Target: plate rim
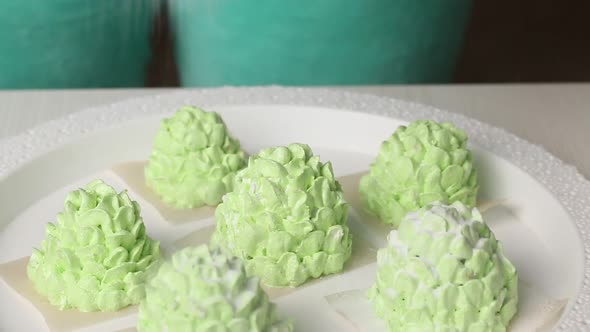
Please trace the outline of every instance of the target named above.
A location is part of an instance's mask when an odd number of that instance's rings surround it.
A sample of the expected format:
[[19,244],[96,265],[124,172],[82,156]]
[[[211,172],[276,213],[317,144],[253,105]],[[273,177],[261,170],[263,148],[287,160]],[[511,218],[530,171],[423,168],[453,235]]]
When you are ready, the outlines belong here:
[[147,96],[137,97],[113,103],[84,109],[60,118],[46,122],[17,135],[0,140],[0,182],[21,166],[54,149],[99,130],[122,126],[127,122],[144,117],[172,113],[182,105],[217,106],[264,105],[279,105],[319,107],[351,111],[412,121],[422,119],[452,122],[466,131],[471,142],[507,160],[540,182],[559,202],[573,219],[584,249],[583,271],[582,282],[556,327],[556,331],[583,330],[590,326],[590,181],[584,178],[575,167],[563,162],[539,145],[531,143],[505,130],[461,114],[454,113],[426,105],[392,98],[354,92],[312,88],[292,88],[272,86],[268,87],[232,87],[187,89]]

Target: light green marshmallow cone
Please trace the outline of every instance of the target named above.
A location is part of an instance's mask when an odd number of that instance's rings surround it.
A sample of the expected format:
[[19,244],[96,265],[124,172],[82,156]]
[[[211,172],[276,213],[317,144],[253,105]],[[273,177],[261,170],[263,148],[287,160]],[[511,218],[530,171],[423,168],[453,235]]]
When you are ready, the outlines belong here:
[[367,211],[377,216],[383,222],[397,227],[406,213],[417,209],[431,202],[437,201],[448,203],[459,201],[471,207],[475,206],[478,187],[477,173],[473,167],[471,153],[467,148],[467,136],[463,131],[448,123],[438,123],[431,121],[415,121],[408,125],[399,127],[391,137],[382,143],[378,156],[371,166],[370,173],[362,178],[360,184],[360,195]]
[[235,173],[246,165],[245,153],[241,150],[239,142],[228,134],[226,127],[218,113],[204,111],[194,107],[187,106],[179,110],[173,117],[163,120],[154,142],[153,149],[149,162],[145,169],[146,182],[162,199],[167,204],[177,208],[193,208],[205,205],[217,205],[225,193],[231,191]]
[[376,282],[369,292],[369,296],[379,316],[387,322],[390,331],[506,331],[509,322],[516,312],[518,299],[516,269],[504,255],[502,245],[483,221],[477,208],[470,209],[460,202],[445,206],[437,202],[405,216],[398,229],[389,234],[387,247],[378,250],[378,270]]
[[351,236],[347,225],[348,205],[343,199],[343,194],[339,183],[335,180],[331,164],[320,162],[319,157],[315,156],[307,145],[293,144],[286,147],[269,148],[250,158],[248,166],[237,174],[234,191],[224,196],[223,201],[216,209],[217,226],[213,241],[227,248],[235,255],[245,261],[247,273],[259,276],[265,284],[272,286],[297,286],[309,279],[340,272],[351,254]]
[[27,274],[39,293],[47,297],[50,303],[62,309],[74,308],[84,312],[99,311],[115,311],[132,304],[137,304],[145,295],[145,281],[153,270],[159,258],[159,242],[151,240],[146,233],[139,205],[128,197],[126,192],[117,193],[114,189],[100,180],[89,183],[85,188],[69,193],[64,204],[64,211],[57,214],[57,223],[48,223],[46,227],[46,237],[43,241],[40,249],[34,249],[27,267]]
[[294,330],[291,322],[278,319],[275,305],[270,302],[267,295],[260,286],[258,277],[247,277],[242,261],[237,258],[228,256],[225,252],[215,247],[210,248],[206,244],[196,247],[189,247],[175,253],[170,261],[164,262],[160,267],[156,276],[152,278],[146,287],[146,298],[140,305],[138,330],[142,332],[158,332],[162,331],[177,332],[247,332],[251,331],[270,332],[286,332]]

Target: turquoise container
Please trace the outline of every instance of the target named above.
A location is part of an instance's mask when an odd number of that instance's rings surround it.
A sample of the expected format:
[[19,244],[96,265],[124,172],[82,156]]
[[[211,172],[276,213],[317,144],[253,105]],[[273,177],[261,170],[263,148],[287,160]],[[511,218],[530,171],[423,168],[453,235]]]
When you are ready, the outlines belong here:
[[43,88],[127,87],[144,85],[146,66],[150,59],[150,38],[152,17],[158,4],[156,0],[0,0],[0,89]]
[[175,40],[176,55],[183,86],[252,85],[280,84],[287,85],[332,85],[414,83],[438,83],[451,81],[457,58],[462,46],[464,32],[471,13],[472,0],[200,0],[169,0],[170,14]]

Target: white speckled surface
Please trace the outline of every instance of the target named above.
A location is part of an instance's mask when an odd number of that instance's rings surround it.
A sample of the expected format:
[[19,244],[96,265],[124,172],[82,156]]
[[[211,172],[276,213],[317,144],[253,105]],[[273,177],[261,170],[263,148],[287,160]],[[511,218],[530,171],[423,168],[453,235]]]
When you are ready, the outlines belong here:
[[[494,84],[450,85],[404,85],[329,87],[335,90],[357,92],[417,102],[465,115],[504,129],[530,142],[544,146],[548,151],[567,163],[577,167],[586,178],[590,180],[590,150],[586,145],[590,140],[590,83],[562,84]],[[41,123],[87,108],[116,102],[135,97],[147,96],[176,91],[181,89],[142,89],[31,90],[11,91],[0,91],[0,139],[14,135]],[[199,89],[182,89],[192,91]]]

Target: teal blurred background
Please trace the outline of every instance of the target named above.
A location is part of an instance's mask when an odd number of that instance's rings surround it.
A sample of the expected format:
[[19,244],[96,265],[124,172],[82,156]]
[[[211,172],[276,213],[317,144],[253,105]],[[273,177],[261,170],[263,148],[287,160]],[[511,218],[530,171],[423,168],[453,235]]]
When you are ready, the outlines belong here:
[[0,0],[0,89],[171,86],[259,85],[263,84],[307,85],[361,84],[590,81],[590,48],[587,15],[590,10],[590,2],[585,0],[558,2],[551,0],[505,0],[483,1],[460,0],[115,0]]
[[471,8],[471,0],[373,0],[369,1],[347,0],[256,0],[169,0],[164,8],[155,0],[1,0],[0,5],[0,39],[5,47],[0,54],[0,88],[53,88],[141,86],[145,82],[146,66],[150,60],[150,35],[155,8],[169,10],[169,19],[181,86],[252,85],[278,84],[293,85],[419,83],[449,82],[452,76]]
[[451,81],[471,11],[471,0],[372,0],[368,1],[350,0],[264,0],[250,1],[220,0],[199,1],[187,0],[170,0],[170,14],[181,83],[188,86],[249,85],[284,84],[289,85],[332,85],[410,83],[442,83]]
[[149,43],[153,17],[159,5],[153,0],[0,0],[0,88],[51,88],[143,86],[151,51]]

